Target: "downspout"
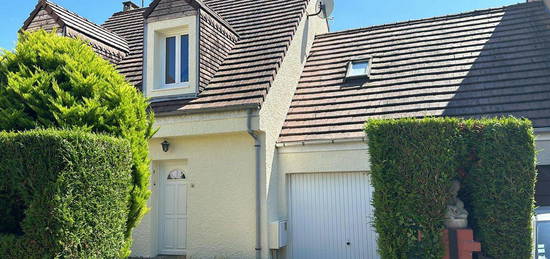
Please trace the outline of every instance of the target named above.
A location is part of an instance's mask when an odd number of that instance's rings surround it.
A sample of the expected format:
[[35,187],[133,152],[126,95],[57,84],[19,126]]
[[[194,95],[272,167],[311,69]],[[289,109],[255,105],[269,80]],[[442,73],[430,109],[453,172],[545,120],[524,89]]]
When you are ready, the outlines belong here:
[[255,155],[255,172],[256,184],[255,188],[256,196],[256,206],[255,204],[256,212],[256,243],[255,247],[256,259],[261,259],[261,207],[261,195],[260,191],[261,185],[260,186],[261,176],[261,168],[260,159],[261,145],[259,137],[257,133],[252,130],[252,118],[253,110],[249,109],[247,113],[247,131],[250,136],[254,139]]
[[196,28],[197,39],[195,44],[196,44],[197,55],[196,56],[196,78],[195,95],[197,98],[200,91],[200,68],[201,54],[202,56],[200,43],[202,35],[201,30],[201,18],[200,20],[201,14],[201,9],[199,9],[198,15],[196,15]]

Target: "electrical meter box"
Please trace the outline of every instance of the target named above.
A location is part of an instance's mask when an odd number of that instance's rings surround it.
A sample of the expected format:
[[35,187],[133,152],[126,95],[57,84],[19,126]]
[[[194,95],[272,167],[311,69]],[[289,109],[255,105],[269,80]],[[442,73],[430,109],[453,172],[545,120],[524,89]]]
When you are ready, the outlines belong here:
[[270,237],[269,241],[269,245],[270,249],[279,249],[283,247],[287,246],[288,241],[288,224],[287,220],[281,220],[270,223],[269,228]]

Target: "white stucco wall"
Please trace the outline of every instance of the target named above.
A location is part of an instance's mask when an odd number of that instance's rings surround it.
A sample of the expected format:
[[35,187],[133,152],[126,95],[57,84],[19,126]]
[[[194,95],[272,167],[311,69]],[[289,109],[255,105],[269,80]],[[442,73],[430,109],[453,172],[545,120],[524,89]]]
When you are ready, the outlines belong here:
[[[275,161],[275,145],[280,133],[296,88],[298,84],[306,59],[314,39],[315,35],[328,32],[327,21],[316,16],[310,17],[304,16],[288,49],[285,57],[275,79],[263,104],[259,116],[259,126],[262,133],[261,135],[263,151],[262,154],[263,167],[262,192],[262,253],[263,257],[269,257],[268,241],[269,235],[267,225],[270,222],[279,219],[277,211],[278,203],[277,195],[279,187],[278,174],[273,169]],[[307,13],[314,13],[316,1],[310,1],[307,9]]]
[[[254,202],[255,198],[254,157],[253,140],[245,133],[232,133],[211,135],[178,137],[166,138],[171,143],[169,152],[163,152],[160,144],[165,138],[156,138],[150,141],[150,156],[153,161],[153,168],[157,164],[167,160],[176,160],[184,164],[188,187],[187,200],[187,248],[188,258],[252,258],[254,253],[255,227],[254,223],[255,211]],[[158,255],[157,244],[157,222],[156,218],[159,196],[157,173],[151,176],[151,187],[153,194],[149,202],[151,210],[134,233],[134,246],[132,256],[152,257]]]
[[[155,122],[159,130],[151,142],[151,158],[155,163],[164,160],[183,160],[187,165],[189,185],[188,202],[188,258],[252,258],[255,254],[255,177],[254,142],[246,132],[247,111],[235,111],[161,117]],[[328,31],[326,21],[315,16],[302,20],[260,111],[253,117],[252,128],[259,133],[262,147],[261,157],[262,169],[261,189],[262,215],[262,258],[269,258],[267,223],[277,215],[278,199],[271,196],[270,191],[277,195],[278,191],[278,174],[272,174],[272,169],[275,159],[275,144],[280,132],[307,55],[314,39],[314,35]],[[152,186],[153,194],[149,202],[152,209],[134,233],[134,246],[132,256],[152,257],[157,255],[157,225],[156,212],[158,193],[156,186]],[[167,154],[161,151],[160,144],[165,138],[171,143],[171,150]],[[315,1],[310,1],[308,12],[313,14]],[[147,82],[154,78],[154,74],[148,75]],[[271,215],[268,220],[268,209]]]

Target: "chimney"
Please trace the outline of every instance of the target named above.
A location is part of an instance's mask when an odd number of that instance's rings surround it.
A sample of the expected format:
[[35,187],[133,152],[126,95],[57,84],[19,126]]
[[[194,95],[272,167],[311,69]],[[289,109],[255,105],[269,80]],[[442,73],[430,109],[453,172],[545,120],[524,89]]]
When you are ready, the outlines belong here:
[[136,9],[139,9],[140,7],[131,1],[127,1],[123,2],[123,11],[128,11]]

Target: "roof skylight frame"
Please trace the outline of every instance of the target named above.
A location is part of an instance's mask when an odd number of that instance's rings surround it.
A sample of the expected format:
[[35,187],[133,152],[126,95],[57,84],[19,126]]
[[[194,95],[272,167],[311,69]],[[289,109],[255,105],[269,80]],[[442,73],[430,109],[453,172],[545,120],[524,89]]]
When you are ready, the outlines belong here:
[[[372,65],[373,57],[369,56],[370,57],[364,57],[350,60],[347,64],[346,69],[346,74],[345,78],[347,79],[366,78],[370,78],[371,74]],[[367,67],[364,73],[362,74],[352,74],[353,70],[353,65],[356,64],[361,64],[366,62],[367,66]]]

